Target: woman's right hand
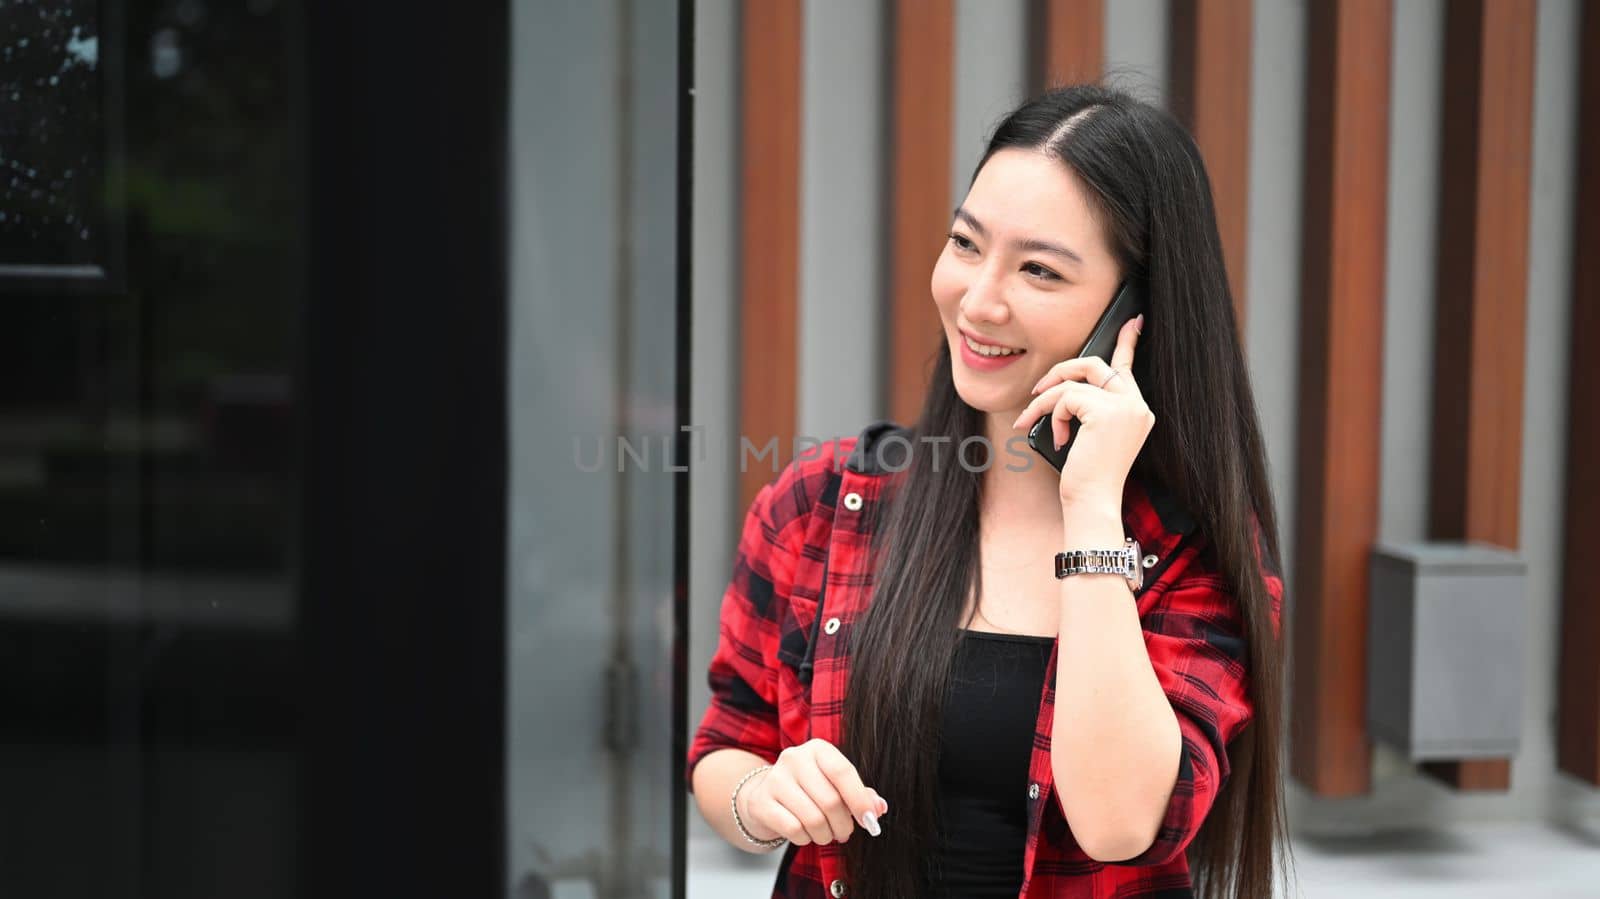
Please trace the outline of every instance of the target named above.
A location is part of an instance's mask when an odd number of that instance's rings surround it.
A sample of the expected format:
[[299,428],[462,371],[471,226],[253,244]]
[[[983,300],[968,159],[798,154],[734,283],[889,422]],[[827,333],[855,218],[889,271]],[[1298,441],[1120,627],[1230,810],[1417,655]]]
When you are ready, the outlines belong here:
[[874,836],[880,831],[877,818],[887,812],[887,801],[862,783],[855,766],[832,744],[818,737],[781,751],[772,767],[741,791],[741,815],[752,835],[764,840],[781,836],[798,845],[846,842],[857,823]]

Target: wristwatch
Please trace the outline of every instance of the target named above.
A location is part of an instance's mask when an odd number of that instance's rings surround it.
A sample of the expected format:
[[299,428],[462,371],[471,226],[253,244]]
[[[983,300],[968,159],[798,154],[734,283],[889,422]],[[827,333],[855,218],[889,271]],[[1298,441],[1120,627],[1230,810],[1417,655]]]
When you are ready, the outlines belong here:
[[1142,586],[1141,548],[1134,538],[1125,538],[1125,547],[1111,550],[1071,550],[1058,553],[1055,557],[1055,574],[1057,578],[1064,578],[1074,574],[1101,573],[1120,574],[1127,578],[1133,591],[1137,592]]

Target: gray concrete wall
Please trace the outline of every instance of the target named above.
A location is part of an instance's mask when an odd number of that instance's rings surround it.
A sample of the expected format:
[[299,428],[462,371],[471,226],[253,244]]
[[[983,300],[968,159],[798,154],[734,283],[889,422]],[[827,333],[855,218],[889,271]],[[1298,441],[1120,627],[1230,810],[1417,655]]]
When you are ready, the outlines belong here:
[[976,165],[993,130],[1003,116],[1026,96],[1027,84],[1027,61],[1023,39],[1027,23],[1027,3],[1023,0],[955,0],[952,124],[951,209],[965,197]]
[[[737,438],[732,436],[739,409],[738,374],[740,356],[738,284],[739,212],[739,22],[737,0],[699,0],[696,13],[695,58],[696,75],[693,173],[692,298],[694,373],[692,380],[691,415],[695,424],[705,428],[706,458],[691,462],[689,707],[693,729],[710,700],[705,674],[716,646],[721,599],[732,574],[733,559],[745,510],[738,507]],[[700,817],[690,808],[691,818],[698,823]]]
[[1165,105],[1167,73],[1167,25],[1169,10],[1167,0],[1114,0],[1106,3],[1105,55],[1108,80],[1113,84],[1157,105]]
[[1257,3],[1252,39],[1251,170],[1248,216],[1246,351],[1269,460],[1269,474],[1276,499],[1286,571],[1292,571],[1293,553],[1290,524],[1294,521],[1295,433],[1297,415],[1301,216],[1303,138],[1305,9],[1301,3]]
[[821,440],[858,432],[863,423],[881,415],[880,325],[886,277],[885,255],[881,250],[883,231],[883,161],[888,150],[887,67],[884,46],[885,8],[881,0],[869,2],[806,2],[803,36],[799,366],[798,433]]

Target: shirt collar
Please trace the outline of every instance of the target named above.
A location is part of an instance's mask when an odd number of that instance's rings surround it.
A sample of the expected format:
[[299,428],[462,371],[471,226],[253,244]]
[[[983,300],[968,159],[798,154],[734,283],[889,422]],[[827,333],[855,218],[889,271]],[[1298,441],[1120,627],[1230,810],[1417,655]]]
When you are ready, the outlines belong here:
[[[906,453],[910,450],[912,429],[888,420],[878,420],[866,426],[859,435],[855,446],[846,462],[846,468],[857,473],[872,475],[881,475],[903,470],[906,462]],[[893,436],[900,439],[890,440]]]

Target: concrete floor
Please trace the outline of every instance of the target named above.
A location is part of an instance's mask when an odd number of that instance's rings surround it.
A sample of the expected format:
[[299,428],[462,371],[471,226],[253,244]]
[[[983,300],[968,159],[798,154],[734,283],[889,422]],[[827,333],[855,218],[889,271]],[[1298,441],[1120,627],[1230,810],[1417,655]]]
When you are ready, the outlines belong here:
[[[1318,899],[1600,899],[1600,834],[1529,824],[1466,825],[1446,831],[1416,831],[1369,837],[1296,837],[1292,843],[1296,890],[1290,895]],[[769,896],[780,852],[755,857],[726,845],[694,814],[688,844],[688,899],[746,899]]]

